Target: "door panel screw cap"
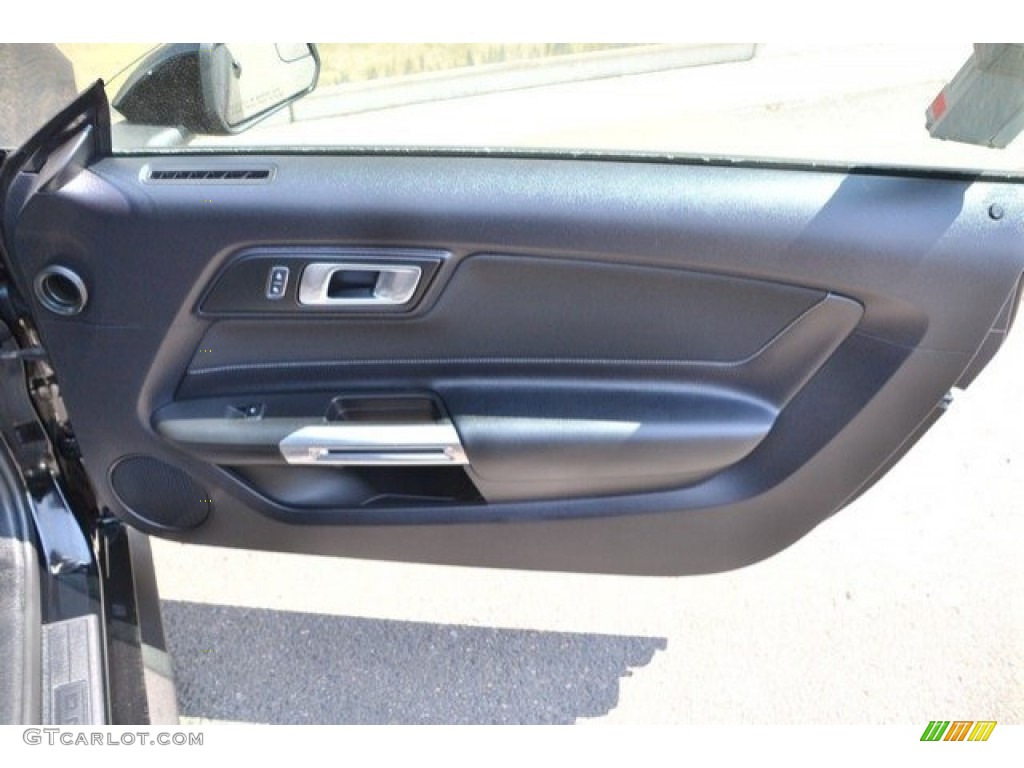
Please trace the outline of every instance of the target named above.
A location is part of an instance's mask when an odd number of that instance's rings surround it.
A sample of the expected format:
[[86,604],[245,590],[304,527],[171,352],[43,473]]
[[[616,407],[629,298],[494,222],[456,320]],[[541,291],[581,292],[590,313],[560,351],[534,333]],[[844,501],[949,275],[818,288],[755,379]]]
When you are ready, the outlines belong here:
[[994,220],[999,220],[1003,217],[1004,213],[1003,207],[998,204],[994,203],[988,209],[989,216]]

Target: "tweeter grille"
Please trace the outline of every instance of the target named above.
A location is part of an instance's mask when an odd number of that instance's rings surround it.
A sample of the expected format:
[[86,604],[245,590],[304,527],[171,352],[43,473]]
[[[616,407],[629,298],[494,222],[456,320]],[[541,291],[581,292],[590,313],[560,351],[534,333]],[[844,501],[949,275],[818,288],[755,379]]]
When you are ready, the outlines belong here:
[[196,527],[205,521],[213,509],[212,499],[207,491],[186,473],[158,459],[144,456],[133,456],[119,460],[111,472],[111,485],[120,502],[135,516],[144,522],[167,529],[182,530]]

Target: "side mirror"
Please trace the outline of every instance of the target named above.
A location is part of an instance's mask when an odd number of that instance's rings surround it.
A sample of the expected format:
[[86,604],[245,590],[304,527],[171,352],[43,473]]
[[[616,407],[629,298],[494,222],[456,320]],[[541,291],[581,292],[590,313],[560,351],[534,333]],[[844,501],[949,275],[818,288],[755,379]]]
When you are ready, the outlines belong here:
[[199,43],[177,43],[161,46],[147,56],[129,77],[112,101],[112,106],[132,124],[179,126],[192,133],[219,135],[239,133],[315,89],[320,69],[319,57],[314,44],[298,43],[257,44]]

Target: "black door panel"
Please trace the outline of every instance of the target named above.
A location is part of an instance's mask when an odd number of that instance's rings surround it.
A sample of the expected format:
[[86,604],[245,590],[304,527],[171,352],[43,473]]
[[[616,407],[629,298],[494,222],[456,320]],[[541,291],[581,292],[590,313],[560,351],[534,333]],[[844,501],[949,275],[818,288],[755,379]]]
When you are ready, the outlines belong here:
[[[401,391],[414,388],[441,396],[470,458],[469,472],[484,498],[491,501],[591,496],[682,487],[707,478],[746,457],[768,433],[778,413],[854,327],[862,312],[858,304],[832,295],[811,306],[749,358],[730,362],[660,359],[629,359],[630,339],[598,357],[554,358],[536,354],[525,357],[467,358],[351,358],[341,349],[326,358],[330,340],[361,332],[340,320],[319,336],[300,331],[296,337],[321,340],[315,361],[274,361],[269,354],[259,362],[191,368],[179,391],[179,402],[156,412],[155,429],[187,452],[212,463],[281,463],[278,443],[301,425],[321,422],[333,397],[339,393]],[[615,304],[592,329],[604,344],[617,330],[619,316],[630,311]],[[491,335],[490,313],[478,310],[481,322],[468,326],[467,335]],[[241,343],[229,344],[204,339],[198,359],[205,349],[245,349]],[[262,418],[257,422],[236,417],[247,406],[258,408]],[[675,329],[679,312],[664,306],[662,322]],[[259,325],[245,325],[256,347],[263,342]],[[283,351],[289,328],[271,326]],[[314,398],[308,394],[313,382],[332,387]],[[537,345],[549,344],[551,333],[537,338]],[[756,308],[749,308],[745,317],[757,317]],[[677,336],[666,329],[664,339]]]
[[[330,364],[339,361],[451,361],[456,363],[602,360],[668,363],[739,363],[755,354],[788,324],[824,297],[823,292],[765,282],[591,261],[503,255],[473,254],[457,260],[431,290],[436,299],[414,318],[364,314],[370,307],[339,307],[331,319],[324,318],[321,307],[304,307],[294,300],[273,303],[290,307],[296,317],[216,322],[203,338],[189,373],[244,368]],[[261,298],[267,271],[247,289]]]
[[[78,273],[90,293],[85,310],[71,318],[32,306],[101,503],[142,528],[201,543],[432,562],[622,573],[683,574],[737,567],[779,551],[858,494],[938,416],[949,387],[967,382],[994,352],[1009,326],[1024,261],[1020,228],[1021,187],[998,179],[658,162],[487,157],[306,155],[217,157],[218,167],[256,165],[275,169],[262,184],[158,184],[147,180],[160,158],[104,158],[75,173],[45,166],[34,194],[7,226],[26,296],[38,271],[55,263]],[[453,425],[468,463],[449,466],[310,466],[287,464],[279,442],[295,430],[328,423],[332,401],[379,398],[436,398],[440,420]],[[296,287],[308,263],[354,258],[361,264],[429,264],[413,296],[401,307],[309,307],[296,300]],[[181,488],[201,487],[202,515],[182,496],[180,522],[170,505],[127,504],[112,470],[128,457],[157,459]],[[289,266],[283,297],[267,299],[271,268]],[[357,274],[338,295],[366,296]],[[987,211],[997,201],[1009,214],[996,220]]]

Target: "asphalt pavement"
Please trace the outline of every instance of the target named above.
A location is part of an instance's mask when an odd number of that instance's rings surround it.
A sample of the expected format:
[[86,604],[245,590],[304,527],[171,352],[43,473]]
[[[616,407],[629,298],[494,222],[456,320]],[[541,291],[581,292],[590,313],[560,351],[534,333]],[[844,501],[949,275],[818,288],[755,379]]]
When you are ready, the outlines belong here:
[[175,659],[180,710],[187,715],[224,720],[296,724],[326,723],[371,724],[573,723],[577,718],[606,715],[618,702],[618,680],[633,667],[645,666],[666,644],[665,639],[481,627],[339,616],[185,602],[165,601],[162,610],[169,630],[168,639]]

